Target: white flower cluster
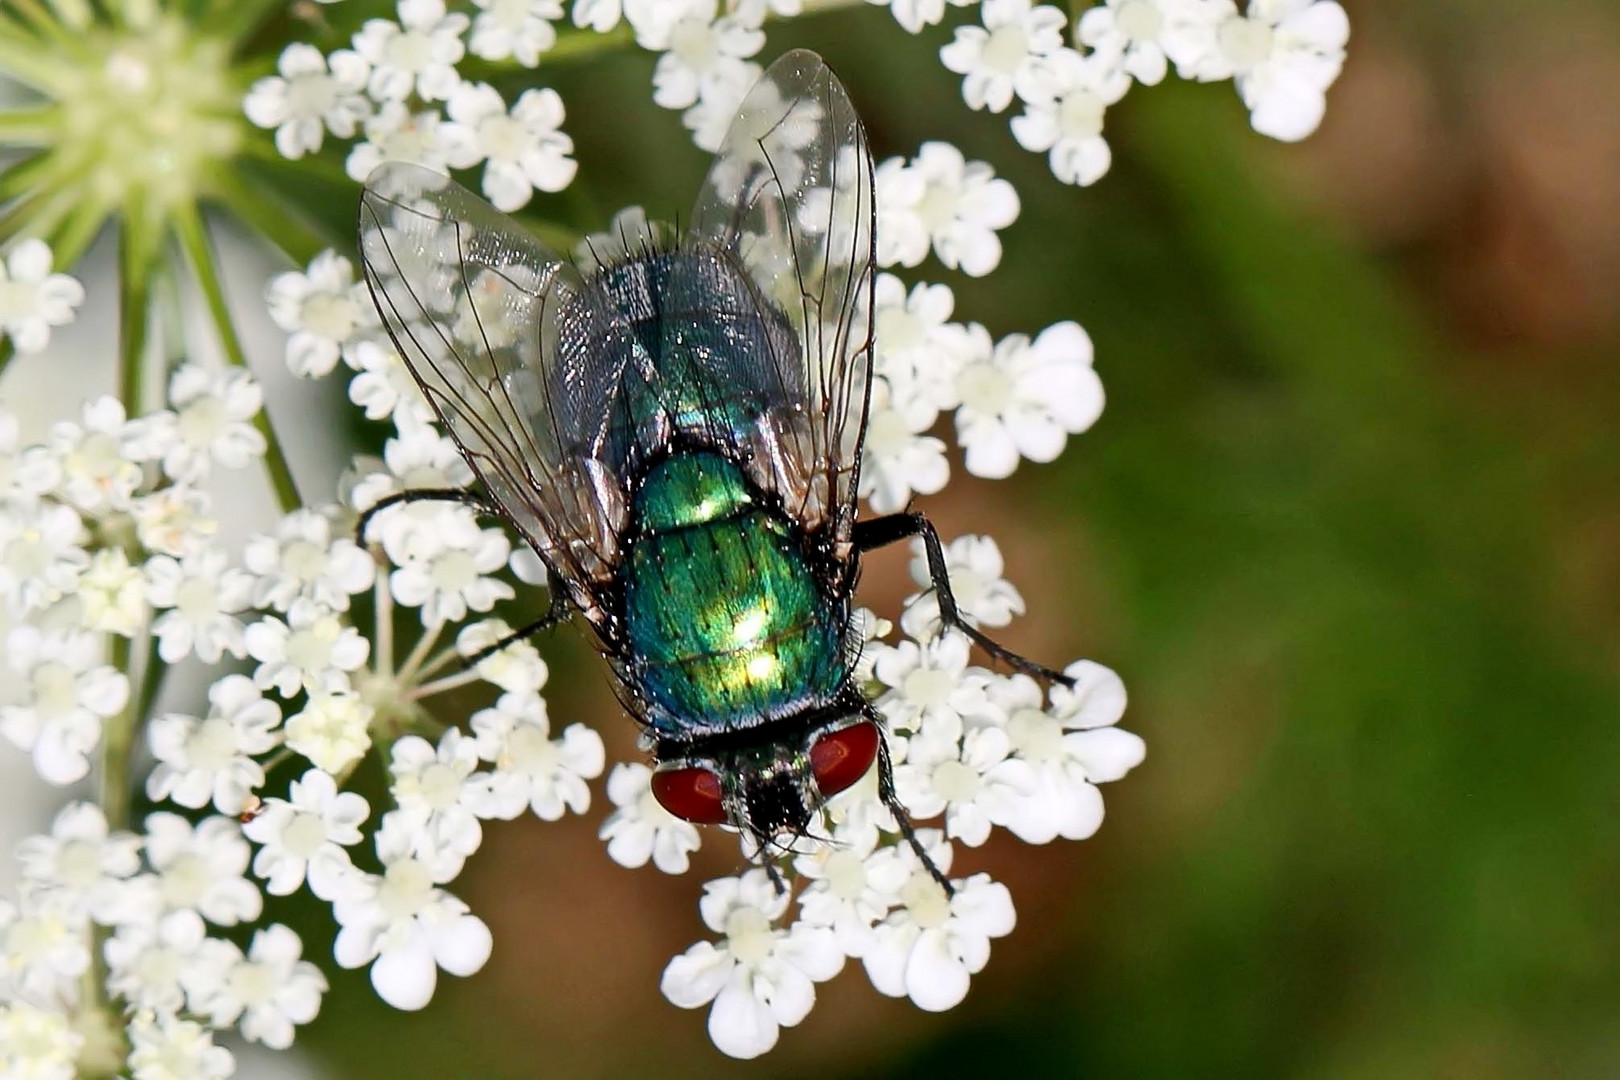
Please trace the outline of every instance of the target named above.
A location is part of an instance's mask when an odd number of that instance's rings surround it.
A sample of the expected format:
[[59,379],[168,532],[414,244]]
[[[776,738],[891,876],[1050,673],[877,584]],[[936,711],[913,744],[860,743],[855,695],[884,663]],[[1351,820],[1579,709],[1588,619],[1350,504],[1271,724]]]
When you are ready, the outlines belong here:
[[294,159],[320,150],[327,132],[344,140],[364,135],[348,154],[348,175],[361,182],[383,161],[411,161],[439,171],[483,166],[482,190],[499,209],[513,211],[526,204],[536,190],[555,193],[567,187],[576,172],[572,141],[561,129],[565,114],[561,99],[551,88],[528,89],[509,104],[492,85],[464,80],[456,67],[469,50],[484,60],[512,60],[532,68],[557,39],[552,23],[563,15],[557,0],[478,0],[476,20],[464,12],[447,10],[444,0],[398,0],[396,21],[370,18],[353,37],[350,47],[325,55],[308,44],[289,44],[280,57],[277,74],[256,81],[242,104],[250,122],[275,131],[276,149]]
[[[814,984],[839,973],[847,959],[859,959],[876,990],[936,1012],[958,1005],[989,958],[991,940],[1011,933],[1016,919],[1009,890],[982,873],[952,879],[948,895],[902,836],[878,795],[876,771],[828,805],[820,834],[802,839],[792,865],[795,893],[778,893],[762,869],[708,883],[699,907],[704,923],[723,940],[701,942],[669,962],[661,987],[672,1003],[692,1009],[710,1004],[709,1031],[717,1047],[735,1057],[753,1057],[772,1049],[782,1027],[799,1024],[814,1004]],[[1028,675],[1004,676],[970,664],[967,638],[940,630],[937,607],[928,592],[910,599],[901,620],[907,636],[894,645],[872,640],[862,661],[870,669],[869,690],[886,720],[897,795],[915,822],[942,819],[942,828],[919,829],[919,840],[941,872],[951,871],[955,843],[982,846],[996,825],[1031,844],[1090,837],[1100,825],[1104,806],[1096,785],[1122,777],[1145,756],[1141,739],[1114,726],[1126,707],[1124,687],[1113,671],[1084,660],[1065,670],[1076,685],[1043,691]],[[647,793],[647,773],[623,766],[608,783],[617,810],[602,829],[615,859],[633,867],[651,859],[666,872],[683,872],[698,838],[692,828],[669,817]],[[962,611],[975,623],[1000,627],[1022,608],[1022,598],[1001,576],[1001,555],[992,540],[970,535],[949,546],[948,561]],[[919,549],[912,576],[925,586],[929,578]],[[880,638],[887,627],[867,616]]]
[[[1349,30],[1347,15],[1336,0],[1248,0],[1242,12],[1233,0],[1108,0],[1083,12],[1075,25],[1073,48],[1063,42],[1068,17],[1062,9],[1025,0],[983,0],[980,25],[960,27],[940,54],[945,67],[964,76],[963,97],[970,108],[1001,112],[1020,100],[1023,111],[1010,122],[1013,135],[1027,150],[1047,153],[1054,176],[1068,184],[1089,185],[1103,176],[1111,165],[1111,150],[1102,135],[1106,110],[1122,98],[1133,82],[1151,86],[1162,81],[1171,62],[1181,77],[1202,82],[1232,79],[1249,111],[1255,131],[1287,142],[1305,138],[1321,124],[1326,92],[1341,71]],[[916,0],[895,0],[896,16],[916,14]]]

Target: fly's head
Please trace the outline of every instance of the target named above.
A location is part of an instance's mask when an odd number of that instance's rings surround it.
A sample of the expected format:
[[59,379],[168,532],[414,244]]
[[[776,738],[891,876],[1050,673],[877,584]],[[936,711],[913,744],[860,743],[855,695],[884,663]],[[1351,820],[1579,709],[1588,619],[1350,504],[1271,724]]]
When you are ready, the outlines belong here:
[[863,777],[878,756],[882,735],[875,722],[861,715],[817,723],[795,736],[736,746],[691,748],[664,761],[662,753],[651,782],[653,796],[671,815],[696,824],[729,824],[753,838],[760,852],[806,834],[813,816],[830,797],[852,786]]

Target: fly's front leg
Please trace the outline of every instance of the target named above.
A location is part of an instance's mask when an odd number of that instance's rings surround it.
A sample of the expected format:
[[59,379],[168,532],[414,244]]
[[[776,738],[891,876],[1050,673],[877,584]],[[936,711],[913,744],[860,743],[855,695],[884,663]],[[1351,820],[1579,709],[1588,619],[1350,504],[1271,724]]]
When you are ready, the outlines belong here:
[[852,539],[857,551],[865,552],[913,537],[921,537],[924,543],[931,584],[937,598],[942,622],[966,635],[986,652],[1022,672],[1072,688],[1075,680],[1066,675],[1022,656],[998,644],[966,621],[961,614],[952,590],[944,551],[936,529],[922,512],[902,512],[855,523]]
[[436,501],[457,503],[468,506],[482,514],[498,517],[499,511],[483,497],[477,493],[459,488],[443,488],[439,489],[414,489],[394,493],[381,499],[360,514],[355,527],[356,542],[363,546],[367,545],[366,532],[371,522],[379,512],[394,506],[410,503]]
[[539,618],[512,631],[463,659],[462,666],[470,670],[484,660],[512,644],[529,638],[559,624],[572,616],[574,607],[560,581],[553,575],[548,574],[551,602],[547,612]]

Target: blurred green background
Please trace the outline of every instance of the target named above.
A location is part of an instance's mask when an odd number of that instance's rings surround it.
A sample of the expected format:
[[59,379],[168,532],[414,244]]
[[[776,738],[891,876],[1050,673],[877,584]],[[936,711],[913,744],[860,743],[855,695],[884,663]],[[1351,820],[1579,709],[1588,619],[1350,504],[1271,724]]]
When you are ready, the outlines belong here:
[[[856,965],[820,991],[816,1011],[762,1062],[731,1063],[706,1043],[703,1013],[682,1013],[657,996],[662,964],[704,934],[694,906],[700,881],[736,868],[730,845],[715,843],[685,879],[614,867],[593,836],[599,819],[497,826],[457,889],[492,926],[498,947],[485,972],[446,984],[426,1014],[394,1013],[342,972],[304,1044],[331,1077],[876,1076],[1609,1076],[1620,1074],[1620,997],[1615,898],[1620,882],[1620,364],[1620,32],[1613,7],[1573,2],[1351,0],[1351,60],[1313,140],[1283,147],[1254,135],[1229,84],[1138,89],[1109,114],[1114,170],[1092,190],[1062,187],[995,117],[969,113],[933,53],[947,32],[909,40],[875,7],[773,27],[767,56],[797,44],[819,48],[843,75],[883,157],[944,137],[1014,181],[1025,206],[994,276],[973,282],[929,264],[908,276],[954,286],[959,315],[1003,334],[1077,318],[1093,336],[1110,406],[1059,462],[996,484],[962,476],[926,505],[947,535],[986,530],[999,538],[1031,610],[1008,641],[1048,661],[1088,655],[1121,671],[1133,696],[1125,725],[1148,739],[1147,764],[1106,791],[1110,817],[1093,841],[1033,849],[1007,838],[957,860],[1009,882],[1021,917],[960,1010],[936,1017],[875,994]],[[589,229],[625,202],[684,214],[705,164],[672,117],[646,102],[652,57],[629,54],[556,74],[581,162],[580,192],[541,205]],[[621,755],[633,752],[600,668],[576,634],[551,642],[553,718],[595,720]],[[906,587],[901,559],[870,570],[862,598],[892,615]],[[301,920],[315,955],[331,932],[321,917]]]

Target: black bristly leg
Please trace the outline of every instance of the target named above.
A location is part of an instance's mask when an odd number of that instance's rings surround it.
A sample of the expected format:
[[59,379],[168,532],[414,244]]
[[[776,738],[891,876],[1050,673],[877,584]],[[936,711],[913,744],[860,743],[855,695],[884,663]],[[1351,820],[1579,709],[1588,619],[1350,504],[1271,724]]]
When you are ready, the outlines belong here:
[[932,877],[943,889],[947,897],[953,897],[956,890],[922,845],[904,807],[898,799],[894,786],[892,761],[888,746],[885,719],[870,702],[862,706],[862,714],[875,723],[879,729],[878,752],[878,782],[880,799],[892,814],[903,837]]
[[461,662],[464,668],[471,669],[483,660],[518,641],[524,640],[547,630],[571,617],[574,607],[568,596],[566,589],[556,575],[548,571],[548,588],[551,600],[548,610],[544,615],[530,623],[512,631],[467,657]]
[[961,615],[951,588],[943,547],[934,526],[922,512],[904,512],[856,522],[852,538],[856,551],[865,552],[919,535],[924,541],[931,583],[937,597],[942,623],[963,633],[990,655],[1025,673],[1072,688],[1075,684],[1071,677],[1026,658],[998,644],[966,621]]
[[355,529],[356,540],[363,546],[367,545],[366,531],[374,517],[381,511],[393,506],[417,502],[436,501],[453,502],[468,506],[483,514],[498,516],[499,511],[478,493],[459,488],[444,488],[440,489],[416,489],[399,492],[384,497],[360,514]]

